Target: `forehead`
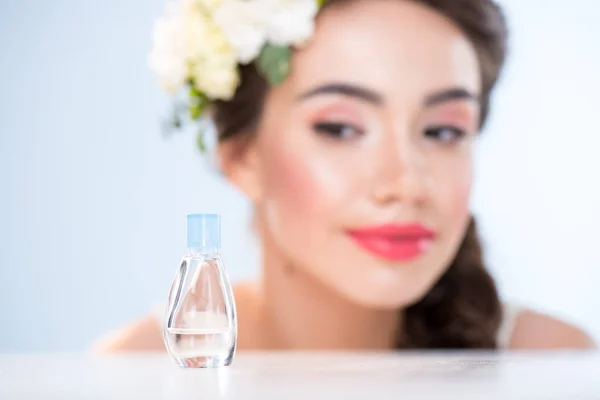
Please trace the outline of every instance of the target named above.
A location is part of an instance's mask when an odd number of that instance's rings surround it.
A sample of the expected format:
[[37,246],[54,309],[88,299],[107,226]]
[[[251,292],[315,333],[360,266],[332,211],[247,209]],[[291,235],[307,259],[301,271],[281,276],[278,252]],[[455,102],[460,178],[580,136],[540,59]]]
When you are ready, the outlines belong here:
[[469,41],[453,23],[437,12],[416,2],[404,0],[357,0],[338,3],[324,10],[318,18],[314,37],[305,47],[297,51],[293,60],[291,82],[298,91],[326,82],[341,81],[362,85],[378,91],[393,100],[404,100],[408,97],[415,98],[433,92],[459,86],[476,93],[480,91],[479,68],[475,52]]

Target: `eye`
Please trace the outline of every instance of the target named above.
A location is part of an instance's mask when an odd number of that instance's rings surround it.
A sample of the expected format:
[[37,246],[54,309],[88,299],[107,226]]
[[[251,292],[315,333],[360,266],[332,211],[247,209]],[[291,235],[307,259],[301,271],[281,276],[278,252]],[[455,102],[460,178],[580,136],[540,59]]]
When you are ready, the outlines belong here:
[[313,130],[319,134],[327,136],[331,138],[338,139],[354,139],[364,135],[364,131],[360,128],[350,124],[334,122],[319,122],[313,125]]
[[434,140],[443,143],[451,144],[457,142],[466,137],[466,132],[462,129],[456,127],[450,126],[437,126],[426,129],[424,133],[426,138]]

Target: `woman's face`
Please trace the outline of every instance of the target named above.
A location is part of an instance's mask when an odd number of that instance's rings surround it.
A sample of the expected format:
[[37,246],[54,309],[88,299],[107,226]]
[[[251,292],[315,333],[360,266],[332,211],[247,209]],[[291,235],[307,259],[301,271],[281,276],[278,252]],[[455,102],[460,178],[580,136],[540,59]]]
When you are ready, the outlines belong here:
[[255,203],[263,230],[296,269],[313,277],[348,299],[368,307],[391,308],[406,306],[423,297],[450,264],[460,244],[469,220],[468,204],[472,178],[472,145],[479,123],[479,68],[474,49],[457,27],[436,12],[412,2],[399,1],[354,1],[332,6],[320,14],[314,38],[293,56],[291,76],[282,84],[269,92],[256,140],[249,146],[254,162],[247,163],[252,180],[243,184]]

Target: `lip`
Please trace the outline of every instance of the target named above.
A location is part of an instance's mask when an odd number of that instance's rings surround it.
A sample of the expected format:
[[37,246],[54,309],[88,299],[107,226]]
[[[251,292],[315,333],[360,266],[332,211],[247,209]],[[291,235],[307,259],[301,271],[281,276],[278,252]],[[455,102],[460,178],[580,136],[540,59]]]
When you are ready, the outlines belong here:
[[348,231],[348,235],[361,247],[371,253],[379,257],[392,261],[408,261],[418,257],[424,253],[429,247],[435,237],[435,232],[421,224],[416,223],[414,224],[392,224],[362,228]]

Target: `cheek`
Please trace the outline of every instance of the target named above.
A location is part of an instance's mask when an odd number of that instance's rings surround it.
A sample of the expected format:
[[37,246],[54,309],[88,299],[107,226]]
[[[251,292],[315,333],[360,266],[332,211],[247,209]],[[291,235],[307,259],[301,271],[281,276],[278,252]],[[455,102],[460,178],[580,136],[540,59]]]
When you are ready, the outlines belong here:
[[452,212],[458,215],[463,215],[469,213],[469,206],[471,190],[472,181],[471,170],[469,166],[466,171],[462,171],[463,175],[458,177],[454,184],[452,191],[454,194],[451,199],[450,207]]
[[438,169],[435,186],[433,190],[436,201],[437,207],[446,220],[461,224],[469,215],[469,209],[472,181],[472,166],[469,157],[462,159],[458,159],[450,165],[446,164],[445,168]]
[[326,218],[330,219],[334,212],[345,200],[347,191],[346,179],[342,170],[338,168],[328,159],[297,147],[291,148],[279,145],[277,151],[271,152],[269,157],[264,159],[264,169],[263,180],[265,205],[270,213],[276,212],[280,218],[297,226],[302,226],[324,220]]

